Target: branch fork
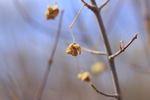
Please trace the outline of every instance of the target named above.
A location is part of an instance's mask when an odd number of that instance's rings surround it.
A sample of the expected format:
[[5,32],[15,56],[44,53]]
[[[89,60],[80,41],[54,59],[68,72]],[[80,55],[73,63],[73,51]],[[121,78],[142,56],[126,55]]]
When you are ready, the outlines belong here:
[[128,42],[125,46],[124,41],[120,41],[120,50],[113,54],[109,56],[109,59],[113,59],[119,55],[123,52],[132,44],[135,39],[137,39],[138,35],[137,32],[133,37],[129,42],[129,44]]
[[110,94],[102,92],[103,91],[98,90],[96,86],[92,84],[89,85],[98,93],[102,95],[107,97],[118,98],[118,95],[114,94]]

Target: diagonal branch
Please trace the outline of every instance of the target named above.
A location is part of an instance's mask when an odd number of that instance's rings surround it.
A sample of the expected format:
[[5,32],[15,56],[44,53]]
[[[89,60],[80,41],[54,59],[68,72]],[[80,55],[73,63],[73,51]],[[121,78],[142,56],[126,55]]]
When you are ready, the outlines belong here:
[[110,55],[109,58],[109,59],[113,59],[119,55],[123,52],[132,44],[135,39],[137,39],[138,35],[139,34],[135,34],[131,40],[130,40],[128,44],[127,44],[122,48],[120,48],[120,50],[114,54]]
[[75,43],[75,39],[74,34],[72,30],[73,26],[75,22],[79,16],[82,10],[85,5],[84,3],[79,10],[77,14],[70,25],[69,26],[70,30],[73,43]]
[[104,96],[109,97],[117,98],[119,96],[112,94],[108,94],[101,91],[97,89],[95,85],[91,84],[90,84],[93,89],[98,93]]
[[83,0],[81,0],[87,8],[91,9],[92,11],[95,10],[96,7],[92,5],[90,5],[86,2]]
[[107,5],[110,0],[106,0],[103,4],[98,7],[99,11]]
[[88,52],[92,54],[99,55],[107,55],[107,53],[105,52],[97,51],[85,48],[82,47],[82,49],[81,47],[82,51]]

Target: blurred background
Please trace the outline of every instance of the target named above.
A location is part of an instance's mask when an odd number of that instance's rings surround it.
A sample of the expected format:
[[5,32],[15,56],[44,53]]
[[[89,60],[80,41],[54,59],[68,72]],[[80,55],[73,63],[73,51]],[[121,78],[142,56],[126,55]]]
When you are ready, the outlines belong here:
[[[59,16],[54,20],[47,21],[45,18],[45,13],[48,5],[54,5],[54,0],[0,0],[0,100],[33,100],[34,96],[45,72],[48,59],[51,53],[55,37],[58,24]],[[139,33],[138,39],[123,53],[117,57],[115,61],[121,89],[123,97],[123,100],[150,100],[150,51],[150,11],[150,0],[110,0],[109,4],[101,12],[113,52],[115,53],[119,48],[119,41],[124,40],[126,44],[132,38],[135,33]],[[97,75],[92,75],[93,84],[95,84],[99,89],[108,93],[114,93],[110,70],[107,60],[105,56],[95,55],[83,52],[81,56],[75,57],[66,54],[65,50],[71,41],[71,36],[69,30],[69,26],[83,3],[79,0],[57,0],[58,7],[65,11],[62,25],[61,36],[52,67],[44,93],[42,100],[113,100],[112,98],[108,98],[98,94],[86,83],[82,82],[76,77],[79,72],[79,65],[82,70],[91,72],[90,69],[93,64],[100,61],[106,64],[105,70]],[[105,47],[101,36],[95,16],[90,10],[84,7],[79,17],[73,26],[73,30],[75,34],[76,42],[80,44],[83,47],[89,48],[94,50],[105,51]],[[106,0],[96,0],[100,6]],[[87,0],[87,2],[91,2]]]

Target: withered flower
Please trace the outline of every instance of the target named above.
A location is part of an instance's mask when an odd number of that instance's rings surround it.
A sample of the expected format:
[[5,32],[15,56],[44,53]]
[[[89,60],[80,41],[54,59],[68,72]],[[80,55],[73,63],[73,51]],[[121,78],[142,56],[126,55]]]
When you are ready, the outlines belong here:
[[81,48],[79,44],[73,43],[71,44],[70,44],[66,50],[66,51],[67,54],[71,54],[72,56],[76,56],[80,54],[81,54]]
[[82,72],[78,74],[77,77],[82,81],[86,82],[90,82],[91,81],[91,77],[89,72]]
[[49,6],[51,5],[48,5],[47,10],[45,13],[46,17],[47,20],[52,19],[54,19],[57,15],[58,17],[59,12],[59,8],[55,5]]

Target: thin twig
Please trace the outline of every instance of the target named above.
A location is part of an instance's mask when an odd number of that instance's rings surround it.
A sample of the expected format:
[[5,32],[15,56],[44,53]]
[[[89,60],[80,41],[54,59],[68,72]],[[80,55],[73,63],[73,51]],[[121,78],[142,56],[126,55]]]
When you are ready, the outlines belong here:
[[50,58],[49,58],[47,67],[46,71],[44,75],[44,77],[41,84],[40,85],[38,89],[37,94],[34,99],[35,100],[41,100],[44,92],[44,88],[45,89],[49,74],[51,70],[52,61],[53,61],[57,46],[59,41],[61,29],[63,16],[64,11],[61,11],[61,13],[59,21],[58,28],[56,33],[56,37],[54,42],[54,46],[51,53]]
[[88,52],[92,54],[99,55],[107,55],[107,53],[105,52],[97,51],[89,49],[82,47],[82,49],[81,47],[82,51]]
[[96,8],[97,9],[91,11],[95,14],[95,15],[97,19],[98,25],[99,23],[99,28],[100,30],[105,44],[107,52],[108,56],[107,54],[108,58],[108,61],[111,68],[112,78],[113,84],[115,91],[115,92],[117,95],[117,100],[122,100],[122,98],[120,88],[117,74],[115,65],[114,60],[115,59],[109,59],[109,56],[112,55],[111,47],[108,39],[106,31],[102,18],[98,7],[95,0],[91,0],[92,6],[93,4]]
[[133,42],[136,38],[137,39],[138,34],[135,34],[131,40],[130,39],[129,43],[124,46],[124,48],[122,48],[117,52],[116,53],[109,56],[109,59],[112,59],[116,57],[126,50]]
[[102,5],[99,6],[101,7],[98,7],[99,11],[107,5],[110,0],[106,0]]
[[85,6],[92,10],[95,10],[95,6],[91,5],[90,5],[86,2],[84,0],[80,0],[84,3],[82,4],[85,4]]
[[69,26],[72,38],[73,43],[75,43],[75,39],[74,34],[72,30],[72,28],[75,22],[79,16],[82,10],[85,5],[84,3],[79,10],[77,14],[70,25]]
[[95,85],[91,84],[90,84],[93,89],[98,93],[104,96],[109,97],[117,98],[117,95],[112,94],[108,94],[101,91],[97,89]]

